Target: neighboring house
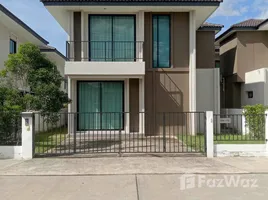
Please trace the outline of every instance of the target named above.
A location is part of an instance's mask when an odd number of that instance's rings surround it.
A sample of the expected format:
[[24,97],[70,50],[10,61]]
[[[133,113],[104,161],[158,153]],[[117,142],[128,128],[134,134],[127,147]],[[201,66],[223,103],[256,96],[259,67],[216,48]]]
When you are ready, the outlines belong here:
[[[52,47],[48,46],[49,42],[44,39],[28,26],[8,10],[4,6],[0,4],[0,53],[0,70],[4,69],[4,62],[8,59],[8,55],[11,54],[16,53],[20,44],[29,42],[39,46],[41,52],[45,54],[51,61],[55,63],[62,76],[64,76],[64,69],[66,57],[61,54],[58,50]],[[62,83],[62,90],[66,90],[66,84]]]
[[215,45],[215,68],[220,68],[220,47],[217,45]]
[[240,108],[245,105],[251,105],[259,103],[268,105],[268,86],[266,89],[266,84],[267,80],[266,75],[266,69],[261,68],[268,68],[268,20],[256,19],[251,19],[235,24],[217,38],[215,44],[220,46],[220,63],[222,80],[221,89],[221,108]]
[[[163,120],[158,113],[165,112],[180,112],[212,110],[218,111],[220,105],[218,96],[219,92],[219,74],[215,68],[215,33],[222,29],[222,25],[203,23],[219,6],[222,0],[104,0],[41,0],[49,11],[69,35],[67,43],[67,56],[68,60],[65,65],[65,74],[68,78],[68,93],[73,102],[69,106],[69,112],[80,112],[78,119],[78,130],[123,130],[127,132],[137,132],[144,133],[144,126],[147,135],[160,133]],[[167,123],[174,128],[184,127],[188,124],[187,119],[166,119]]]

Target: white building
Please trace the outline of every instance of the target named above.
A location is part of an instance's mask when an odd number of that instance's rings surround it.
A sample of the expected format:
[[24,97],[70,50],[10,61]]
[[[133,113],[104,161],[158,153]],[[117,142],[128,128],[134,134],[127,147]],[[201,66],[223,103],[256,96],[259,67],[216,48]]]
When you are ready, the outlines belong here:
[[[57,68],[62,76],[64,76],[64,69],[66,57],[59,52],[56,48],[49,46],[49,42],[44,39],[28,26],[2,5],[0,3],[0,70],[4,69],[4,62],[8,59],[8,55],[12,53],[16,53],[18,49],[19,45],[29,42],[39,46],[41,52],[45,54],[50,60],[56,64]],[[67,85],[66,83],[62,83],[62,89],[65,90]]]

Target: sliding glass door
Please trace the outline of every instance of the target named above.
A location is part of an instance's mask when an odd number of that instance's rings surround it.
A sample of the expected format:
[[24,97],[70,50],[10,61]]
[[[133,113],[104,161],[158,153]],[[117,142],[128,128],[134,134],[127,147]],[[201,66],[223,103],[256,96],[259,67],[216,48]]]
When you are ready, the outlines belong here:
[[124,86],[123,81],[111,81],[103,82],[98,81],[94,82],[78,82],[78,107],[79,111],[78,122],[78,130],[114,130],[123,129],[123,106],[124,94],[123,96]]
[[133,61],[135,57],[135,49],[136,45],[135,40],[135,16],[129,15],[89,15],[89,57],[91,61]]

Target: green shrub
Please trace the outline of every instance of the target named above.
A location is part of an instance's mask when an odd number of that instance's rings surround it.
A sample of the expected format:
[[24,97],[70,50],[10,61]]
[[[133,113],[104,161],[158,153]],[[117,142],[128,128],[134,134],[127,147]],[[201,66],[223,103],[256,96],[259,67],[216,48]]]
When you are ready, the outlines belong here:
[[258,105],[250,105],[244,106],[244,113],[246,120],[246,127],[248,127],[250,136],[254,138],[255,139],[265,139],[265,111],[267,108],[267,107],[261,104],[256,104]]

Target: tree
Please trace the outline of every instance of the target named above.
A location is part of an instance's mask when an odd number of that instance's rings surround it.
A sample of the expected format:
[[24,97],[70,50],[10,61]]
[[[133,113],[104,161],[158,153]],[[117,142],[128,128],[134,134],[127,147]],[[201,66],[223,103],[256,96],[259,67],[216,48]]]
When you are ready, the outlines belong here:
[[[61,90],[61,84],[64,80],[57,69],[56,65],[48,59],[45,55],[41,53],[38,47],[30,43],[27,43],[20,46],[17,54],[10,54],[7,61],[5,63],[5,69],[1,71],[2,81],[0,87],[2,91],[6,91],[2,99],[2,110],[6,109],[10,105],[17,107],[20,110],[30,111],[31,110],[40,111],[42,116],[46,116],[48,120],[55,120],[55,113],[59,112],[70,101],[67,94]],[[10,98],[11,93],[13,95],[20,96],[20,98]]]

